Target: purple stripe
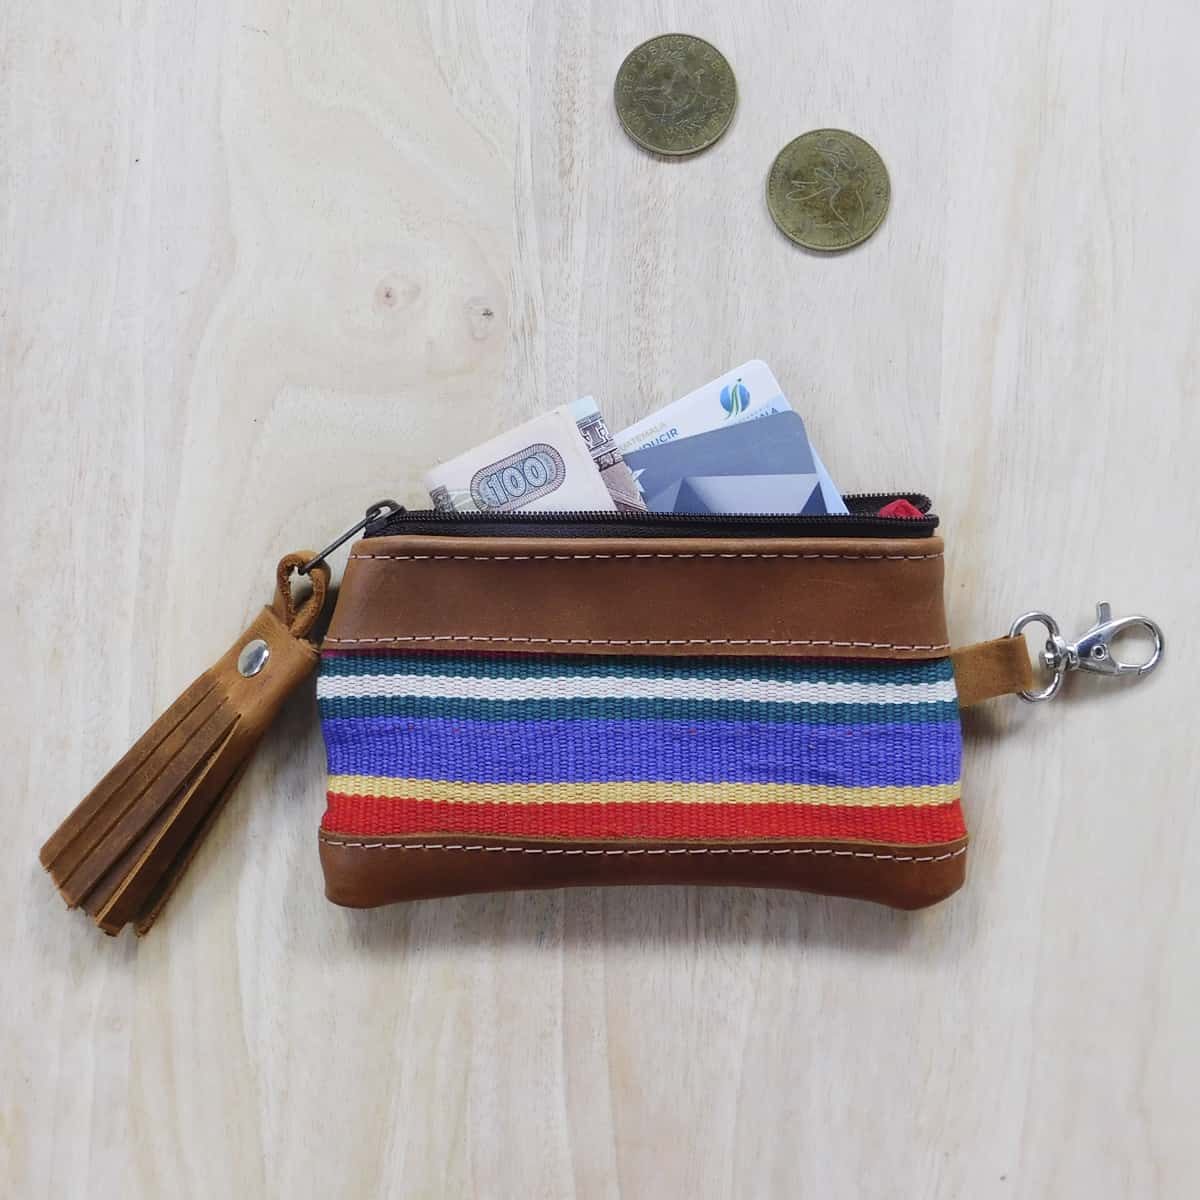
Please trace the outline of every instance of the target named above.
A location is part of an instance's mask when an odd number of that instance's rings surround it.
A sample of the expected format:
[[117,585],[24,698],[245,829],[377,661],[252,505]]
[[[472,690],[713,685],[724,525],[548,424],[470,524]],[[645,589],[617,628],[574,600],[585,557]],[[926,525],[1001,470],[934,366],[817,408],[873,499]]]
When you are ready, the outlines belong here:
[[491,721],[393,717],[324,720],[330,773],[473,782],[762,782],[851,786],[918,786],[956,782],[960,774],[961,744],[958,721],[923,724],[812,725],[775,722],[687,722],[652,720],[550,720]]

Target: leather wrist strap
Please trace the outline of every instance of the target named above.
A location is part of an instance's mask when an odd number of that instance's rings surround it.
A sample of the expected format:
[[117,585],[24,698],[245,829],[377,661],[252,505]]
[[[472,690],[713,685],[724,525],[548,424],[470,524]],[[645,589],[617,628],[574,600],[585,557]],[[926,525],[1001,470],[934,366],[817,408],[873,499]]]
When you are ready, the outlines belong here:
[[193,682],[68,816],[41,849],[40,858],[70,908],[83,907],[104,932],[115,935],[129,922],[143,935],[152,924],[236,784],[254,749],[289,694],[311,673],[318,660],[318,650],[307,638],[323,607],[329,581],[329,568],[321,562],[311,568],[312,593],[298,606],[292,596],[291,577],[311,556],[310,552],[286,555],[278,564],[275,596],[220,660]]
[[1006,636],[960,648],[951,652],[960,709],[965,708],[993,698],[1029,690],[1033,688],[1033,670],[1024,636]]

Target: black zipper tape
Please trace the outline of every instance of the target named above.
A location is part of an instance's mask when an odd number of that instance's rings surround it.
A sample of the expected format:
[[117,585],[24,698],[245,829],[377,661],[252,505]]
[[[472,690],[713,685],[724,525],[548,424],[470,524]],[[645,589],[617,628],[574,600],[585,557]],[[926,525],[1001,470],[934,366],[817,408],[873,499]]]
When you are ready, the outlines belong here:
[[[787,514],[690,514],[647,512],[557,512],[465,513],[430,510],[399,510],[368,524],[362,536],[370,538],[399,534],[450,537],[678,537],[741,537],[918,538],[931,536],[939,523],[937,516],[930,513],[931,501],[921,493],[888,493],[849,494],[844,498],[850,513],[817,515]],[[901,497],[920,510],[922,517],[878,517],[877,509]]]

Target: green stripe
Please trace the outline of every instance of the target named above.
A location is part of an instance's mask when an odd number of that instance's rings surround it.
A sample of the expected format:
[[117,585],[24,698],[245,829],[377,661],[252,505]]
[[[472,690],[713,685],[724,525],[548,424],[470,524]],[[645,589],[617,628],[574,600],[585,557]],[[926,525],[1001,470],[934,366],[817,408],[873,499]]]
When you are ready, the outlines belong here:
[[620,698],[573,698],[508,701],[462,698],[394,696],[390,697],[329,697],[318,700],[322,720],[386,717],[432,718],[487,721],[540,720],[661,720],[686,722],[727,721],[734,725],[743,721],[823,725],[919,724],[958,720],[958,704],[954,701],[889,704],[746,702],[741,701]]
[[575,678],[602,677],[785,681],[800,681],[821,683],[916,684],[939,682],[953,678],[953,667],[949,657],[924,661],[866,660],[844,663],[786,658],[743,657],[560,655],[499,656],[400,652],[391,654],[324,655],[320,671],[324,676],[423,675],[468,679],[527,679],[552,677]]

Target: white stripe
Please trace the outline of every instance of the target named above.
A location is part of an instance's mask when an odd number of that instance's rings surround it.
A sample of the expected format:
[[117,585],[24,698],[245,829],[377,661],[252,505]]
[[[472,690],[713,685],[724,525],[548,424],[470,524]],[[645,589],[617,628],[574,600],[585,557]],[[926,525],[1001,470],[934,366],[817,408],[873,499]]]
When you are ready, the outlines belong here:
[[513,701],[547,699],[662,699],[802,703],[895,704],[954,700],[956,694],[953,679],[916,684],[875,684],[859,682],[769,681],[742,679],[706,679],[572,676],[502,679],[428,675],[364,675],[356,676],[322,676],[317,683],[319,698],[364,697],[447,697]]

